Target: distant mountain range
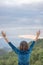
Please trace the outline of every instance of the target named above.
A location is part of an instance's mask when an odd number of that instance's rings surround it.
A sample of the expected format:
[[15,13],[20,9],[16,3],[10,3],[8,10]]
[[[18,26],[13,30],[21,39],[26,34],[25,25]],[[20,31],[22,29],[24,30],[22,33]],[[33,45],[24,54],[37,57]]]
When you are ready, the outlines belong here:
[[13,50],[11,48],[7,48],[5,47],[1,49],[0,50],[0,55],[3,55],[8,53],[9,52]]
[[[18,47],[21,41],[24,40],[28,42],[30,41],[30,39],[26,39],[20,38],[10,38],[9,42],[10,40],[12,43],[13,44],[17,47]],[[4,39],[0,39],[0,49],[5,48],[3,47],[9,48],[9,46]]]
[[[8,52],[12,51],[12,49],[8,47],[3,47],[5,48],[1,48],[0,51],[0,55],[6,54]],[[34,47],[35,49],[38,48],[36,47],[43,48],[43,39],[39,39],[36,43]],[[31,42],[28,44],[31,45]]]

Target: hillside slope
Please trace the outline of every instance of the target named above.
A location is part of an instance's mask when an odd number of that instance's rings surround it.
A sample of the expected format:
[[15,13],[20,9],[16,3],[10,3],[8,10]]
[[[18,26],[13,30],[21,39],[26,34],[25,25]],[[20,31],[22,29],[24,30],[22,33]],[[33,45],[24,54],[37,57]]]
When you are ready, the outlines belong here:
[[[43,65],[43,39],[39,39],[35,44],[31,54],[30,61],[30,65]],[[0,65],[17,65],[18,61],[18,58],[16,54],[12,51],[8,53],[4,56],[0,56]],[[28,44],[31,45],[31,42]]]

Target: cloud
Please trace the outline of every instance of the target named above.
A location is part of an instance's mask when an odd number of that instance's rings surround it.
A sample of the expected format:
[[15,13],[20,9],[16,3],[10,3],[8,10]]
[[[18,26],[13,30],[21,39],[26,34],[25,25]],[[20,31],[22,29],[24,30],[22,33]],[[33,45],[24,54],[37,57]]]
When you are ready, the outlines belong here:
[[7,16],[9,17],[0,17],[0,27],[4,27],[2,28],[7,27],[26,27],[24,26],[29,27],[35,26],[33,27],[40,27],[38,26],[42,27],[43,25],[43,21],[42,23],[43,19],[39,18],[33,18],[35,17],[31,18],[21,18],[23,17],[19,18],[17,18],[13,17],[15,18],[11,17]]
[[43,0],[0,0],[0,5],[12,6],[19,6],[24,4],[28,4],[40,2],[43,2]]
[[[10,35],[11,34],[15,34],[13,35],[17,34],[15,35],[22,34],[29,34],[34,33],[40,29],[42,32],[43,34],[43,28],[38,26],[37,27],[33,27],[32,26],[28,27],[12,27],[8,28],[10,27],[4,28],[6,27],[0,28],[0,33],[3,29],[3,31],[8,32],[6,33]],[[34,31],[34,32],[33,33],[33,31]]]
[[[43,0],[0,0],[0,41],[2,37],[1,34],[2,29],[4,31],[5,31],[9,39],[12,38],[12,42],[14,39],[15,43],[17,43],[19,42],[17,41],[18,39],[17,40],[18,36],[20,40],[20,36],[25,38],[27,37],[32,39],[34,38],[32,38],[33,36],[34,35],[35,37],[36,30],[37,32],[40,28],[41,31],[40,38],[43,38]],[[28,35],[32,35],[32,36],[27,36]],[[1,43],[1,45],[2,45],[2,44]],[[16,45],[17,45],[18,44],[16,44]],[[22,36],[22,35],[23,35],[23,36]],[[25,35],[25,36],[24,36],[24,35]]]
[[[28,34],[29,33],[30,34],[30,32],[32,32],[32,30],[37,30],[40,29],[43,30],[43,3],[42,0],[3,0],[4,1],[0,0],[0,2],[1,4],[4,5],[4,4],[7,5],[7,7],[2,7],[2,6],[0,6],[0,29],[2,29],[5,30],[6,32],[9,32],[8,35],[12,35],[13,34],[13,35],[18,35],[18,34]],[[20,8],[19,7],[16,7],[16,4],[20,6]],[[15,7],[9,7],[11,5],[11,6],[15,6]],[[28,3],[31,2],[31,4]],[[22,5],[22,7],[20,5]],[[14,34],[13,31],[14,31]],[[29,31],[31,31],[29,32]],[[10,33],[12,33],[10,34]],[[43,34],[41,36],[43,35]],[[3,4],[2,3],[3,3]],[[7,4],[6,4],[7,3]],[[29,30],[29,31],[28,30]],[[27,32],[28,31],[28,32]],[[34,33],[34,32],[33,33]]]
[[[35,40],[36,36],[37,35],[20,35],[17,37],[21,38],[25,38]],[[43,37],[40,36],[39,38],[43,39]]]
[[36,36],[34,35],[20,35],[17,37],[22,38],[26,38],[31,39],[35,39]]

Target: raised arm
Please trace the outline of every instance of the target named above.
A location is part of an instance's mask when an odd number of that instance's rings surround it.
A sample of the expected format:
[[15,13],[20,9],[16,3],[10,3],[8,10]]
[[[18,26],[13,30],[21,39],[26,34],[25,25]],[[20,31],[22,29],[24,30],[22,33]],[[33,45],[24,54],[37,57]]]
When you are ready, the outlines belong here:
[[5,32],[3,30],[1,33],[6,42],[9,43],[9,41],[7,37]]
[[36,31],[36,36],[35,41],[37,41],[40,35],[40,29],[37,33]]
[[20,50],[19,52],[19,48],[18,50],[11,42],[10,43],[7,37],[5,32],[2,31],[1,33],[2,35],[5,40],[9,45],[15,52],[15,53],[19,54]]
[[40,34],[40,32],[39,30],[36,34],[36,37],[34,41],[32,41],[32,45],[31,43],[29,50],[31,52],[33,48],[35,43],[38,39]]

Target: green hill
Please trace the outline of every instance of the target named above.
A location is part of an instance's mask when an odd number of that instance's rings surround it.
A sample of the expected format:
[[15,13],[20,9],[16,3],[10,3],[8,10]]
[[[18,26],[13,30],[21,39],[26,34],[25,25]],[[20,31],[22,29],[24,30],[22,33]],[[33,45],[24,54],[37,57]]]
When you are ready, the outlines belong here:
[[[35,44],[33,50],[31,54],[30,61],[30,65],[43,65],[43,39],[39,39]],[[16,54],[12,51],[13,52],[10,52],[3,56],[0,56],[0,65],[17,65],[18,61],[18,58]],[[31,45],[31,42],[28,44]]]
[[[43,65],[43,39],[39,39],[39,41],[38,39],[34,46],[33,50],[31,54],[30,63],[32,65]],[[30,43],[31,45],[31,42]]]

